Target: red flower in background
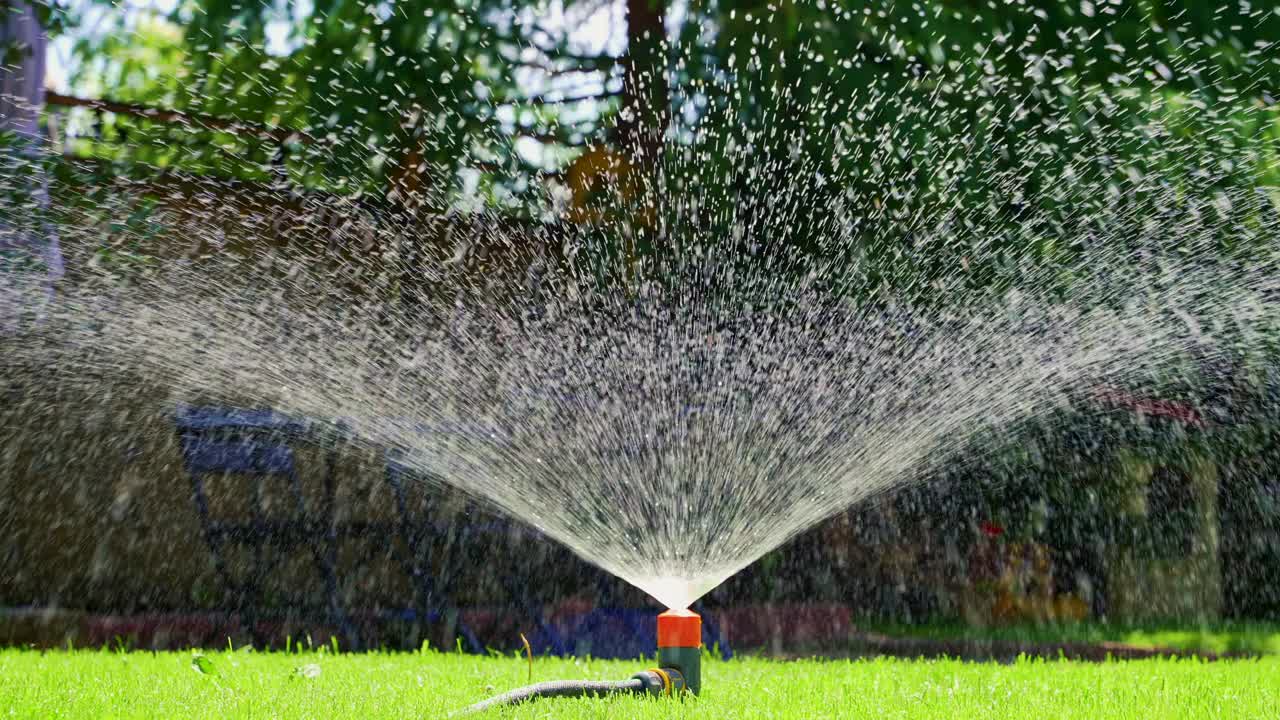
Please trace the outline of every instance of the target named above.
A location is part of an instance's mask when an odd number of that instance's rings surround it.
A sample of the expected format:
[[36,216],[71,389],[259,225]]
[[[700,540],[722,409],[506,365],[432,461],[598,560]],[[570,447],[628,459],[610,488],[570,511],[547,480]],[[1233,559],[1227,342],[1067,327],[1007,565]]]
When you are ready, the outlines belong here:
[[1005,532],[1005,529],[1001,526],[989,521],[986,521],[980,524],[980,529],[983,534],[989,537],[997,537],[1001,535]]
[[1138,397],[1118,389],[1105,387],[1096,392],[1097,399],[1103,403],[1125,408],[1137,413],[1171,419],[1193,427],[1202,427],[1206,425],[1205,420],[1189,405],[1167,400]]

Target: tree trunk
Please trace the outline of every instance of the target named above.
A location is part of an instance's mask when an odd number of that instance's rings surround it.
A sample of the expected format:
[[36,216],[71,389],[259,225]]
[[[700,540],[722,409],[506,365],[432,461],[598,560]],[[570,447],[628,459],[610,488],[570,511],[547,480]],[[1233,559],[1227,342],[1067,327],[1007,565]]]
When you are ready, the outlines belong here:
[[627,0],[628,24],[627,32],[628,48],[624,63],[624,80],[622,113],[617,127],[620,145],[639,166],[651,166],[658,159],[669,116],[668,87],[665,64],[665,0]]
[[44,216],[48,205],[47,178],[43,168],[45,150],[39,121],[44,102],[45,61],[47,38],[34,6],[22,0],[0,0],[0,196],[0,311],[0,335],[14,332],[23,315],[39,315],[63,269],[57,233]]

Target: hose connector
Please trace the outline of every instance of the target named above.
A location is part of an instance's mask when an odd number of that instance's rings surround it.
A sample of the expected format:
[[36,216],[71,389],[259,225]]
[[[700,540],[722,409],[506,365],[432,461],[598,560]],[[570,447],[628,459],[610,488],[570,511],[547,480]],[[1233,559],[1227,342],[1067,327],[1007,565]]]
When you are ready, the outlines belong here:
[[632,676],[633,680],[640,680],[642,693],[656,696],[669,697],[681,695],[687,688],[684,676],[678,669],[671,667],[664,668],[654,668],[642,671]]
[[696,695],[700,693],[701,685],[700,669],[702,652],[701,618],[698,614],[686,609],[684,610],[670,610],[659,615],[657,621],[657,630],[659,665],[664,670],[675,669],[683,678],[684,688]]

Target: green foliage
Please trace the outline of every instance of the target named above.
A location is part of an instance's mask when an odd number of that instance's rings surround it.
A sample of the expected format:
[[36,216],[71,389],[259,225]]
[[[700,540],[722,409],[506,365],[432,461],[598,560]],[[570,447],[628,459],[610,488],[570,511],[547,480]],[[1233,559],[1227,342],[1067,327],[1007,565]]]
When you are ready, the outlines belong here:
[[[52,2],[45,0],[33,0],[29,3],[36,8],[36,15],[42,26],[51,37],[55,37],[64,33],[70,28],[74,27],[81,21],[80,12],[83,8],[70,0],[56,0]],[[0,3],[0,9],[4,8],[8,0],[4,3]]]
[[[1272,60],[1280,15],[1234,3],[1146,2],[1122,10],[1110,3],[898,2],[777,3],[749,0],[719,4],[711,22],[720,29],[702,63],[687,63],[690,84],[700,79],[732,90],[706,100],[708,117],[724,111],[716,127],[746,143],[763,130],[807,144],[800,156],[827,160],[796,171],[801,178],[820,172],[833,180],[826,188],[806,188],[809,201],[773,240],[819,253],[830,252],[824,218],[835,207],[855,208],[874,223],[861,229],[866,244],[838,246],[858,253],[857,274],[845,281],[860,296],[886,284],[900,290],[942,277],[1001,292],[1027,273],[1027,265],[1062,267],[1054,283],[1075,284],[1081,251],[1058,240],[1090,235],[1090,223],[1145,215],[1115,208],[1121,202],[1148,213],[1168,209],[1169,187],[1184,188],[1183,199],[1274,184],[1277,170],[1274,102],[1280,70]],[[779,142],[754,145],[757,165],[786,167],[797,148]],[[1248,245],[1249,234],[1235,232],[1258,218],[1237,217],[1217,237],[1230,252]],[[733,177],[732,167],[701,171],[700,188],[710,178]],[[955,218],[950,225],[918,226],[908,219]],[[1108,227],[1109,235],[1148,240],[1135,231]],[[1073,188],[1098,188],[1098,197],[1082,198]],[[682,99],[702,103],[696,92]]]
[[610,62],[562,55],[562,47],[515,22],[526,6],[506,0],[466,0],[385,4],[329,0],[311,4],[200,2],[180,4],[169,18],[147,18],[122,32],[80,43],[78,86],[123,100],[297,132],[288,142],[260,141],[251,133],[207,133],[194,122],[177,128],[117,117],[109,122],[126,131],[103,140],[124,140],[129,146],[114,151],[132,153],[137,162],[262,181],[276,179],[283,170],[293,182],[354,195],[366,193],[376,201],[404,202],[406,191],[424,195],[428,204],[440,204],[459,188],[458,169],[482,166],[505,186],[494,197],[527,194],[535,170],[513,149],[512,132],[568,139],[599,128],[592,119],[559,127],[559,108],[541,104],[514,81],[515,70],[534,67],[556,74],[610,66]]
[[[1090,238],[1171,246],[1180,239],[1149,236],[1148,218],[1204,211],[1205,199],[1264,188],[1280,199],[1280,111],[1275,104],[1280,67],[1273,60],[1280,16],[1239,3],[1149,0],[1123,8],[1109,1],[997,3],[974,0],[880,0],[870,3],[731,0],[692,4],[667,56],[675,132],[665,148],[669,169],[651,195],[619,199],[612,216],[629,219],[580,233],[593,250],[586,273],[674,278],[675,237],[708,239],[737,271],[721,273],[729,285],[758,274],[752,266],[804,277],[817,257],[848,269],[823,279],[835,295],[953,303],[960,289],[997,297],[1033,281],[1045,292],[1067,293],[1095,278],[1087,264]],[[517,133],[590,141],[614,106],[603,99],[583,120],[571,121],[553,105],[526,101],[516,74],[531,65],[564,73],[607,64],[566,54],[540,31],[517,20],[531,5],[510,0],[460,0],[382,4],[328,0],[309,6],[203,0],[180,5],[171,17],[146,19],[125,35],[82,44],[79,84],[130,101],[191,111],[297,133],[284,137],[120,116],[94,119],[74,149],[100,161],[321,188],[387,207],[445,206],[461,192],[464,168],[480,173],[467,193],[474,203],[537,218],[547,203],[540,172],[513,149]],[[1223,202],[1202,219],[1225,256],[1244,260],[1267,244],[1258,204]],[[742,236],[746,220],[781,217],[759,238]],[[567,162],[576,154],[556,144],[555,162]],[[836,229],[831,218],[859,220]]]
[[[486,86],[491,94],[506,79],[505,68],[495,62],[492,47],[500,40],[496,30],[481,17],[489,8],[473,3],[381,6],[333,0],[316,4],[312,13],[300,17],[278,8],[262,8],[234,3],[205,3],[183,14],[192,80],[188,100],[198,98],[201,111],[269,125],[303,129],[325,141],[304,156],[306,164],[342,182],[380,181],[395,176],[408,152],[418,152],[430,167],[455,167],[469,149],[464,141],[481,127],[486,117],[469,98]],[[264,53],[267,25],[274,22],[288,25],[288,52],[277,56]]]

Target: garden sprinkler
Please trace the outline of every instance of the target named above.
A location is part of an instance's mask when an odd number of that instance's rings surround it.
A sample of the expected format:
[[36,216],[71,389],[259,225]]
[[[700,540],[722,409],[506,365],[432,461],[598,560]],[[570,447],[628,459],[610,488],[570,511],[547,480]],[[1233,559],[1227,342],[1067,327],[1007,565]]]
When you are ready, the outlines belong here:
[[701,619],[698,614],[688,609],[682,610],[669,610],[659,615],[657,622],[657,639],[659,664],[661,668],[675,671],[683,677],[684,686],[690,693],[699,694],[701,687],[700,667],[702,651],[701,633]]
[[688,693],[698,695],[701,688],[701,617],[696,613],[686,609],[666,611],[658,616],[657,625],[658,667],[641,671],[624,681],[549,681],[526,686],[483,701],[462,710],[459,714],[472,714],[496,707],[521,703],[543,697],[568,697],[601,696],[613,694],[644,694],[669,697],[682,697]]

